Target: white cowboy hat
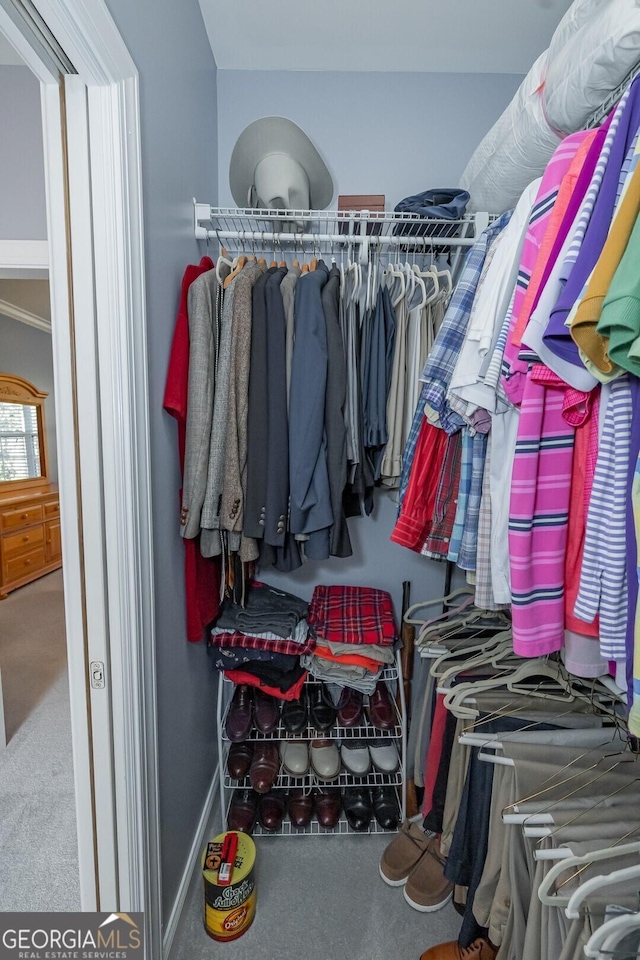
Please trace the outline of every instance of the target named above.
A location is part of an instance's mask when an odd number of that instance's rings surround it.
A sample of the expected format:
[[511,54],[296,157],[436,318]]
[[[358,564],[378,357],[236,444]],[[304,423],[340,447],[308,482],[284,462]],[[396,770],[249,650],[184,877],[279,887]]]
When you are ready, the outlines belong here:
[[231,192],[238,207],[259,207],[271,209],[323,209],[332,201],[334,187],[332,177],[314,144],[298,125],[285,117],[274,116],[258,119],[245,128],[236,143],[231,156],[229,176]]

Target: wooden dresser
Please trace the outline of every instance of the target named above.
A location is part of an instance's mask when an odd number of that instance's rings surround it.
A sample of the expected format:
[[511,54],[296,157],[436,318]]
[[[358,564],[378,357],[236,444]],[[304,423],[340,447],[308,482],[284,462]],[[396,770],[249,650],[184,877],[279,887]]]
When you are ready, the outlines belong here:
[[29,490],[0,492],[0,600],[5,599],[9,592],[59,568],[62,562],[59,502],[57,487],[53,485],[47,485]]

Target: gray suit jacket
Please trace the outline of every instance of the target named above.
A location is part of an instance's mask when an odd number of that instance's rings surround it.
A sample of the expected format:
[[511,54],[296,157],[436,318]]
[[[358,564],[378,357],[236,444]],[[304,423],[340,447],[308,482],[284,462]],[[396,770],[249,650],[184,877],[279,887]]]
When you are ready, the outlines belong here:
[[220,295],[215,270],[210,270],[198,277],[190,286],[188,292],[189,344],[189,370],[184,473],[182,500],[182,517],[180,531],[182,536],[189,539],[196,537],[200,531],[202,509],[205,497],[208,467],[214,392],[217,338],[216,333],[216,305]]
[[280,286],[287,271],[279,268],[268,281],[266,289],[267,324],[268,392],[268,442],[265,529],[264,538],[267,543],[279,547],[284,546],[288,524],[289,478],[289,448],[286,375],[286,321]]

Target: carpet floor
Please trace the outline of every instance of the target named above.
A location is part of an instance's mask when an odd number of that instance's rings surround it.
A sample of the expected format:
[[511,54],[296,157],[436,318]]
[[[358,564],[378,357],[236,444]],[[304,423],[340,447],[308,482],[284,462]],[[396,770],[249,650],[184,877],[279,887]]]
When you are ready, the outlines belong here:
[[69,695],[66,662],[62,576],[59,570],[12,593],[0,605],[0,657],[8,744],[0,757],[0,911],[63,911],[80,909],[80,899]]
[[[428,914],[419,913],[407,904],[400,888],[389,888],[380,878],[377,864],[390,837],[345,835],[340,837],[256,838],[257,854],[256,869],[257,913],[252,927],[237,941],[216,945],[203,930],[203,891],[200,870],[196,868],[170,956],[171,960],[204,960],[224,954],[225,960],[406,960],[417,960],[427,947],[457,938],[461,919],[450,904],[440,911]],[[216,811],[208,835],[213,838],[220,830],[220,818]]]

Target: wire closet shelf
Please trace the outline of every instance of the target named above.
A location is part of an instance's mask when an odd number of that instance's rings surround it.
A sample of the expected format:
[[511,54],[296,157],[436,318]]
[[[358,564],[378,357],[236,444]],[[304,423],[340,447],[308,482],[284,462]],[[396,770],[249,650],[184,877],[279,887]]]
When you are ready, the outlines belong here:
[[266,248],[305,254],[359,250],[359,257],[366,256],[370,250],[391,250],[438,254],[444,248],[472,246],[492,218],[487,213],[477,213],[454,221],[423,218],[415,214],[376,211],[274,210],[211,206],[194,200],[195,235],[197,240],[216,241],[221,245],[251,253]]

